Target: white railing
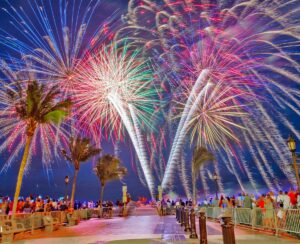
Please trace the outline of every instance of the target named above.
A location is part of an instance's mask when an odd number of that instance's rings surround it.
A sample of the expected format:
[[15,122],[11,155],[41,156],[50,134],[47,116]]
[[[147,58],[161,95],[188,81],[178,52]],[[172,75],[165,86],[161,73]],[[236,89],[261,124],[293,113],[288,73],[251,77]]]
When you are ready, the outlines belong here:
[[291,210],[281,211],[283,210],[278,210],[276,215],[277,223],[277,228],[279,231],[286,232],[294,233],[299,234],[300,232],[300,209],[289,209]]
[[232,217],[232,220],[235,225],[244,225],[248,226],[252,228],[265,229],[271,230],[278,234],[281,232],[292,233],[300,235],[300,209],[289,209],[285,210],[281,209],[266,209],[256,208],[252,209],[246,208],[230,208],[210,207],[206,207],[206,217],[213,219],[219,219],[223,213],[230,213]]
[[[64,211],[55,211],[51,212],[45,212],[23,213],[15,214],[14,218],[10,215],[0,215],[0,237],[7,241],[6,237],[9,235],[13,237],[14,233],[26,232],[28,231],[32,233],[37,229],[45,228],[49,225],[45,221],[48,217],[52,217],[51,220],[51,225],[60,225],[64,223],[68,222],[68,212]],[[101,217],[101,211],[96,209],[82,209],[78,210],[75,210],[72,215],[78,220],[86,220],[92,217],[92,216]],[[13,239],[9,239],[10,241]]]

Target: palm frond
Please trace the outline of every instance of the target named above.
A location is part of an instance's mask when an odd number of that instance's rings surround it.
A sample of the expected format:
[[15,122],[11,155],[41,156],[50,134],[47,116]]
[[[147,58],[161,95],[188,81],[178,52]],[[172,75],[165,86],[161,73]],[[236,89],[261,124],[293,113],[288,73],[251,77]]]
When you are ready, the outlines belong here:
[[106,154],[98,160],[98,162],[94,170],[100,181],[102,186],[103,186],[109,181],[111,181],[119,179],[124,176],[127,172],[127,168],[125,167],[121,167],[120,164],[120,159],[116,157],[109,154]]
[[[97,155],[98,154],[103,150],[93,145],[92,145],[89,138],[77,136],[78,137],[70,137],[69,143],[69,147],[68,149],[70,153],[71,154],[67,156],[72,160],[68,160],[70,161],[74,164],[75,168],[75,169],[79,169],[80,165],[80,163],[85,162],[92,157]],[[62,150],[64,150],[63,154],[65,158],[67,154],[67,153],[65,149]]]
[[192,170],[195,173],[199,172],[200,169],[203,164],[204,166],[204,164],[214,160],[214,155],[205,148],[203,147],[199,147],[194,150],[192,164]]
[[67,111],[59,110],[56,110],[52,111],[44,115],[43,118],[42,122],[45,123],[52,123],[50,122],[57,124],[61,123],[68,114],[68,112]]

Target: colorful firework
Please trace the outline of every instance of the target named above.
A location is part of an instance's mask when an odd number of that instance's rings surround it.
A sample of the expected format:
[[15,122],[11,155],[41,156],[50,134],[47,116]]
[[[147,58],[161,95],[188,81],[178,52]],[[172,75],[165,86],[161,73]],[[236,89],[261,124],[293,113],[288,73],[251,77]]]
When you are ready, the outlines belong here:
[[[182,91],[182,87],[193,87],[185,102],[186,109],[183,113],[174,139],[163,182],[165,188],[172,178],[175,161],[179,160],[180,150],[184,141],[181,137],[187,132],[181,129],[192,125],[191,118],[197,118],[198,109],[193,110],[194,101],[193,89],[198,89],[197,96],[201,93],[199,88],[209,81],[213,84],[220,82],[231,89],[230,94],[225,95],[232,98],[233,94],[244,94],[259,98],[252,101],[251,111],[246,111],[252,116],[245,118],[241,117],[238,124],[241,127],[247,127],[247,130],[236,136],[226,129],[219,130],[225,135],[243,141],[243,150],[239,149],[234,145],[227,144],[226,148],[215,152],[219,160],[223,160],[221,154],[225,153],[230,163],[223,161],[229,171],[235,175],[242,189],[244,189],[239,170],[234,164],[238,164],[242,172],[245,172],[253,187],[257,190],[257,186],[253,179],[253,172],[250,171],[251,165],[255,165],[269,189],[279,188],[274,168],[279,168],[291,183],[295,183],[294,175],[288,165],[290,158],[285,143],[285,130],[291,131],[300,139],[295,125],[285,117],[283,111],[287,110],[290,115],[299,115],[299,93],[296,88],[299,84],[299,63],[298,59],[299,37],[297,30],[299,18],[292,18],[300,11],[299,1],[256,1],[252,0],[230,1],[176,1],[166,0],[159,2],[154,2],[146,0],[130,0],[127,18],[128,26],[117,32],[116,39],[122,39],[124,34],[132,31],[132,42],[143,48],[143,53],[149,57],[160,66],[159,72],[167,74],[169,78],[163,85],[170,84],[175,100]],[[215,140],[219,141],[222,136],[218,133],[213,133],[215,127],[209,127],[204,138],[202,131],[200,140],[207,140],[209,134],[209,145]],[[237,109],[241,105],[239,99],[235,99],[230,108]],[[207,70],[207,77],[200,82],[198,78]],[[194,134],[199,131],[201,125],[194,126]],[[249,155],[253,162],[245,162]],[[240,112],[236,111],[236,116],[240,117]],[[267,114],[266,110],[273,111]]]
[[82,65],[73,90],[74,97],[75,109],[80,127],[93,132],[95,127],[98,131],[102,130],[106,136],[110,136],[117,139],[122,137],[125,128],[130,137],[142,167],[145,178],[151,194],[153,194],[154,184],[152,173],[147,158],[140,126],[146,125],[151,128],[154,122],[148,120],[153,114],[154,105],[157,103],[155,99],[156,91],[151,87],[152,81],[152,72],[147,62],[139,58],[139,52],[135,50],[131,50],[130,46],[126,44],[119,48],[114,42],[112,45],[102,47],[94,54],[89,57]]
[[81,62],[87,54],[104,42],[113,37],[112,31],[115,26],[117,13],[112,14],[109,18],[102,20],[97,24],[91,24],[96,12],[99,8],[101,0],[76,0],[72,1],[60,0],[56,2],[48,0],[35,0],[33,1],[27,1],[29,10],[22,7],[16,8],[8,1],[6,1],[8,8],[2,8],[2,12],[10,16],[10,29],[8,33],[4,28],[0,29],[0,44],[17,54],[10,58],[20,64],[20,56],[25,64],[23,68],[28,72],[29,71],[38,75],[40,80],[50,81],[54,83],[58,83],[62,91],[66,93],[72,88],[72,82],[77,73],[77,69]]
[[[9,154],[9,158],[2,167],[1,172],[7,170],[20,154],[23,150],[25,146],[27,137],[30,119],[27,111],[21,110],[26,102],[28,111],[30,105],[28,102],[30,100],[29,96],[37,96],[32,99],[40,101],[39,105],[46,104],[47,99],[59,99],[59,95],[57,93],[57,87],[51,86],[43,86],[40,91],[40,94],[30,94],[29,87],[33,82],[29,80],[24,80],[22,81],[12,81],[9,83],[0,81],[1,86],[0,93],[0,131],[1,133],[0,138],[1,142],[0,149],[1,154],[6,150]],[[42,158],[43,163],[48,167],[51,163],[51,159],[59,155],[57,150],[67,143],[68,133],[65,129],[65,123],[55,121],[58,123],[47,123],[44,121],[39,121],[34,126],[35,130],[34,130],[30,145],[28,162],[31,162],[31,157],[39,152]],[[38,109],[42,119],[43,112],[50,111],[48,107]],[[57,103],[57,109],[63,109],[63,103]],[[31,165],[27,162],[26,169]],[[41,94],[43,97],[36,97]],[[53,104],[47,104],[53,106]]]

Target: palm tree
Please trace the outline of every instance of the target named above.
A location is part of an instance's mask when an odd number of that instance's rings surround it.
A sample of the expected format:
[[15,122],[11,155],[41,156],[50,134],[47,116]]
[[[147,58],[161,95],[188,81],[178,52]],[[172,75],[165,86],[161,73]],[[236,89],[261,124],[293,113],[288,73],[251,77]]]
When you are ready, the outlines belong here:
[[203,147],[196,147],[193,153],[192,166],[192,179],[193,197],[193,204],[196,204],[196,195],[197,191],[196,187],[196,183],[199,176],[200,167],[209,161],[215,160],[214,159],[214,155],[205,148]]
[[74,207],[74,202],[76,187],[77,178],[81,163],[86,161],[90,158],[100,153],[101,149],[94,146],[90,144],[90,139],[88,138],[82,138],[79,136],[75,137],[77,138],[71,137],[70,139],[69,146],[69,150],[70,154],[68,155],[65,149],[62,149],[62,153],[65,158],[73,164],[75,169],[72,186],[71,201],[71,207]]
[[119,179],[127,173],[127,168],[123,167],[120,166],[120,159],[114,156],[107,154],[102,157],[99,160],[94,170],[100,181],[101,187],[100,200],[102,203],[103,199],[104,189],[107,182],[110,181]]
[[6,91],[15,113],[20,121],[24,121],[26,124],[26,132],[25,134],[26,138],[25,147],[18,175],[13,206],[13,216],[15,215],[23,178],[25,167],[27,163],[30,152],[31,145],[36,132],[40,126],[58,124],[69,114],[71,103],[68,99],[61,101],[57,101],[57,97],[59,94],[59,90],[56,86],[49,89],[43,84],[39,84],[36,80],[32,81],[26,81],[26,89],[17,81],[15,89],[10,89]]

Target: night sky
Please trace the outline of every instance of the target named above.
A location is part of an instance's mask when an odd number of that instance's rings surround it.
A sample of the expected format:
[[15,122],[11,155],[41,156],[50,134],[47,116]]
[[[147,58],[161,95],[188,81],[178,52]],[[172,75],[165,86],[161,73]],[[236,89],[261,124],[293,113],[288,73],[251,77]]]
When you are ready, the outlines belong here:
[[[64,195],[66,189],[64,181],[66,174],[72,179],[74,171],[73,166],[68,164],[64,159],[54,159],[50,170],[45,168],[39,155],[33,157],[29,170],[24,178],[21,192],[21,196],[26,196],[30,194],[39,195],[43,196],[48,195],[57,198]],[[116,181],[108,183],[105,190],[105,199],[113,199],[111,200],[121,199],[122,195],[122,182],[127,184],[128,190],[135,200],[139,196],[150,196],[148,189],[140,181],[135,168],[136,167],[132,167],[134,160],[137,160],[134,155],[134,151],[129,138],[127,136],[125,142],[121,142],[119,146],[119,156],[122,160],[122,164],[129,169],[128,175],[121,181]],[[92,170],[95,162],[92,160],[81,165],[77,181],[76,200],[98,200],[100,193],[100,185],[98,179]],[[118,10],[118,18],[121,19],[122,14],[126,13],[128,0],[105,0],[93,17],[91,23],[96,25],[116,11]],[[0,173],[0,195],[8,195],[12,197],[14,193],[16,180],[21,159],[20,156],[8,171]],[[225,166],[221,164],[220,169],[225,180],[223,183],[226,189],[235,189],[239,187],[233,175],[227,171]],[[9,17],[7,14],[3,14],[2,8],[9,7],[5,1],[0,0],[0,25],[2,29],[10,30]],[[108,141],[103,141],[101,145],[104,153],[114,154],[115,151],[113,145]],[[9,0],[14,7],[22,6],[25,12],[28,6],[24,0]],[[181,182],[176,174],[174,184],[174,192],[183,193]],[[0,154],[0,165],[8,158],[8,153]],[[285,186],[287,180],[283,174],[279,172],[280,182]],[[187,148],[185,152],[187,160],[191,160],[191,149]],[[254,177],[259,174],[253,165],[251,165]],[[299,115],[298,118],[293,118],[293,123],[299,125]],[[249,152],[245,152],[245,160],[249,160],[250,157]],[[214,190],[214,182],[209,181],[210,189]],[[71,181],[67,190],[71,194]],[[241,179],[245,179],[246,175],[241,172]],[[243,141],[238,149],[242,151],[243,143]],[[6,50],[2,49],[1,54],[6,53]],[[280,169],[275,165],[275,171]],[[250,185],[246,181],[245,186]],[[267,98],[264,103],[268,103]],[[288,132],[286,132],[286,137],[288,136]],[[168,141],[168,145],[172,144]],[[168,157],[167,152],[165,157]],[[10,32],[12,34],[19,34]]]
[[[53,160],[52,170],[46,170],[38,156],[33,158],[33,163],[31,163],[29,172],[24,178],[21,193],[22,196],[26,196],[32,193],[44,196],[48,194],[51,196],[56,197],[63,196],[65,192],[64,178],[67,174],[72,180],[73,170],[72,165],[68,165],[64,160]],[[100,195],[100,188],[99,181],[92,171],[93,167],[93,161],[82,164],[78,177],[76,199],[83,200],[97,200]],[[0,175],[0,195],[8,195],[12,197],[14,193],[16,180],[20,161],[14,163],[12,167],[7,172]],[[93,21],[97,22],[97,19],[101,20],[109,16],[118,9],[120,12],[120,16],[127,8],[127,0],[114,0],[112,1],[107,1],[99,7],[99,11],[95,15]],[[123,181],[127,184],[129,192],[135,197],[142,196],[149,196],[149,191],[144,186],[140,184],[136,174],[131,169]],[[122,183],[119,181],[115,181],[107,184],[105,195],[105,199],[121,199],[122,195]],[[120,156],[123,164],[130,169],[131,168],[131,158],[128,147],[121,143],[120,146]],[[104,152],[107,153],[114,154],[114,149],[112,145],[104,142],[101,146]],[[7,15],[0,14],[0,22],[2,28],[7,28],[9,25]],[[11,2],[15,6],[21,6],[26,10],[27,5],[21,0],[12,0]],[[8,6],[4,1],[0,1],[0,9]],[[6,155],[1,154],[1,162],[7,159]],[[68,188],[69,194],[71,193],[71,183]]]

